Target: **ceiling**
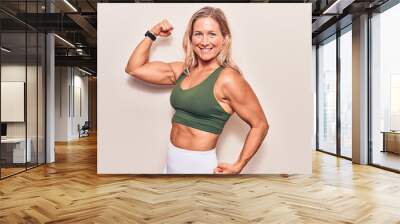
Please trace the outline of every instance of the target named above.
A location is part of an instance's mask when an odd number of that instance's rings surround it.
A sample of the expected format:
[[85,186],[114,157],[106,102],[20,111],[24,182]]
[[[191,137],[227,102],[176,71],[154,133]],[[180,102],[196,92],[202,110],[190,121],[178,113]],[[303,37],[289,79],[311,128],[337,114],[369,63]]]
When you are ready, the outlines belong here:
[[[25,38],[22,38],[26,30],[44,32],[55,32],[59,37],[55,38],[56,52],[56,65],[65,65],[86,67],[95,73],[96,69],[96,62],[97,48],[96,44],[97,36],[97,3],[125,3],[152,2],[156,3],[177,2],[227,2],[227,1],[176,1],[156,0],[152,1],[144,0],[47,0],[47,9],[45,0],[29,0],[25,1],[17,0],[0,0],[0,22],[2,33],[2,46],[6,43],[10,46],[22,52],[24,49],[17,46],[25,46]],[[351,23],[352,17],[361,14],[367,10],[371,10],[385,3],[387,0],[287,0],[268,0],[238,1],[232,0],[228,2],[244,2],[260,3],[264,2],[273,3],[312,3],[312,28],[313,44],[317,43],[335,33],[337,28],[344,27]],[[36,47],[35,43],[29,43],[27,52],[33,52],[32,49]],[[339,4],[334,3],[338,1]]]

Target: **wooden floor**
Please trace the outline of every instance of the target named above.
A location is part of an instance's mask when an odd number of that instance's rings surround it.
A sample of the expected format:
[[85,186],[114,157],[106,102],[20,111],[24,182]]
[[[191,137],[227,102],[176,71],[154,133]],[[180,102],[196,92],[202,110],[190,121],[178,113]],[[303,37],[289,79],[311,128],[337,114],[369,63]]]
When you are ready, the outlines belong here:
[[1,168],[1,176],[2,178],[18,173],[22,171],[25,171],[26,169],[25,167],[21,168],[17,167],[18,168]]
[[56,145],[56,163],[39,167],[0,181],[0,223],[175,223],[211,223],[215,224],[236,223],[366,223],[377,224],[400,223],[400,175],[369,166],[354,165],[349,161],[318,152],[313,153],[313,175],[295,175],[287,177],[276,175],[254,176],[250,175],[234,176],[187,176],[183,177],[119,175],[101,176],[96,175],[96,138],[90,137],[79,141]]
[[[1,178],[5,178],[9,176],[14,175],[21,172],[28,170],[26,169],[31,169],[36,167],[38,165],[35,163],[27,163],[26,166],[28,167],[25,167],[25,164],[17,164],[17,167],[5,167],[7,168],[2,167],[1,170]],[[11,166],[16,166],[13,164],[11,164]]]

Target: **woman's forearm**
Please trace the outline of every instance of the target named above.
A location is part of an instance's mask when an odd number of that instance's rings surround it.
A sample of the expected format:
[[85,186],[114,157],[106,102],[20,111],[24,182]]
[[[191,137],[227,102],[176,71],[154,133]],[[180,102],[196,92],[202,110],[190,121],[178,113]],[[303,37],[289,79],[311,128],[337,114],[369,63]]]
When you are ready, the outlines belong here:
[[248,133],[242,150],[238,159],[234,165],[235,166],[236,166],[239,171],[240,172],[246,165],[251,158],[252,158],[259,148],[268,132],[269,127],[267,122],[261,122],[256,126],[252,127]]
[[126,67],[126,72],[129,73],[134,73],[135,69],[139,68],[145,64],[149,61],[149,57],[150,51],[152,44],[152,40],[146,37],[142,40],[134,50],[129,59],[128,63]]
[[[137,75],[134,71],[149,62],[149,56],[151,47],[153,42],[154,41],[147,37],[145,37],[137,46],[134,50],[130,57],[127,65],[125,70],[128,74],[132,74]],[[150,31],[155,37],[162,36],[162,37],[166,37],[170,35],[173,29],[172,25],[166,20],[164,20],[154,26]]]

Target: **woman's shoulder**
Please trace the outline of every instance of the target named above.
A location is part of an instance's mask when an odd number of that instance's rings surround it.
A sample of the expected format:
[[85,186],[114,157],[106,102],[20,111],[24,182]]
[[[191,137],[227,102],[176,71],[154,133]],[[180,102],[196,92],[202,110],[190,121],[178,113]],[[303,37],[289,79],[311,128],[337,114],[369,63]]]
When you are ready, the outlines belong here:
[[238,70],[238,69],[231,67],[224,67],[222,70],[221,74],[233,76],[241,76],[241,74]]
[[219,76],[219,81],[222,83],[236,83],[242,81],[240,80],[244,80],[242,75],[237,69],[230,67],[225,67],[221,72]]
[[249,90],[249,85],[247,81],[244,78],[242,74],[239,70],[235,68],[228,67],[224,69],[223,70],[220,75],[221,80],[217,80],[220,81],[220,88],[225,97],[230,98],[234,98],[239,99],[243,97],[245,93]]

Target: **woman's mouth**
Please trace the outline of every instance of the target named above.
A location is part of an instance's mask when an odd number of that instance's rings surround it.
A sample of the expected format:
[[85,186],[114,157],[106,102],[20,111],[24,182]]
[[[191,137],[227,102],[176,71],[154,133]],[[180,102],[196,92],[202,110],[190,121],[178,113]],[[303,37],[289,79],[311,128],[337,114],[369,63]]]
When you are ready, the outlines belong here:
[[201,53],[206,54],[211,52],[213,48],[200,48]]

